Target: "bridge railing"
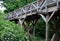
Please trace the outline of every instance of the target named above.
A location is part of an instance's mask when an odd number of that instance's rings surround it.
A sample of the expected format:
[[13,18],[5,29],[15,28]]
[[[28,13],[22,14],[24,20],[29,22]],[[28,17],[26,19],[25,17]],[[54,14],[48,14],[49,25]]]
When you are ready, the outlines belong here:
[[23,14],[26,15],[28,13],[32,13],[33,11],[38,12],[42,10],[43,8],[47,9],[49,8],[46,8],[48,5],[53,4],[55,3],[57,6],[58,8],[59,4],[58,3],[60,0],[47,0],[47,2],[44,0],[40,0],[36,1],[25,6],[21,8],[17,9],[12,12],[8,13],[7,18],[10,18],[8,19],[13,18],[18,18],[18,16],[22,16]]
[[33,10],[38,9],[38,7],[40,7],[44,1],[45,0],[39,0],[37,1],[36,1],[25,6],[21,8],[17,9],[12,12],[8,13],[7,18],[18,17],[18,15],[20,15],[24,13],[27,14],[27,12],[31,12]]

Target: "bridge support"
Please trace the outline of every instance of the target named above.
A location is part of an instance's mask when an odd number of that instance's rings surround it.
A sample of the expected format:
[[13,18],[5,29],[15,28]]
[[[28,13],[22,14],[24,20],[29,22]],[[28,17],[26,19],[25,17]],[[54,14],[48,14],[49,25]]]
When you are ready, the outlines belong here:
[[[46,41],[49,41],[49,23],[51,19],[55,13],[57,11],[54,11],[50,14],[52,15],[46,14],[46,18],[43,14],[39,14],[45,22],[46,24]],[[53,37],[56,38],[54,36],[57,34],[54,34]]]
[[23,23],[25,19],[18,19],[18,23],[21,27],[22,29]]
[[[31,37],[30,33],[30,31],[32,27],[31,28],[30,23],[24,22],[24,26],[26,31],[26,37],[27,41],[29,41],[29,37]],[[32,39],[33,38],[31,38],[31,39]]]
[[49,41],[49,25],[48,21],[49,17],[49,14],[46,15],[46,18],[44,15],[40,14],[40,15],[45,22],[46,24],[46,36],[45,34],[46,40],[44,41]]
[[[59,16],[56,15],[56,16],[54,15],[56,11],[53,11],[53,13],[50,16],[46,15],[46,41],[50,41],[48,40],[49,39],[49,28],[48,28],[48,23],[51,19],[53,17],[53,15],[55,16],[53,20],[54,20],[53,29],[54,29],[54,33],[52,38],[51,41],[59,41],[59,36],[58,36],[58,26],[57,26],[60,21],[59,20],[59,18],[56,18],[59,17]],[[59,21],[59,22],[58,21]]]
[[49,17],[49,14],[46,15],[46,18],[44,15],[40,14],[39,14],[45,22],[46,24],[46,36],[45,34],[46,40],[44,41],[49,41],[49,25],[48,21]]
[[[35,26],[38,21],[40,18],[40,16],[38,15],[34,15],[30,16],[27,16],[23,24],[25,28],[26,31],[27,41],[29,41],[29,38],[32,39],[30,41],[35,41]],[[30,31],[32,28],[32,32],[30,36]]]
[[56,21],[55,19],[55,24],[53,25],[54,33],[53,37],[52,37],[51,41],[60,41],[59,39],[58,32],[59,29],[58,29],[57,25],[60,21],[58,20]]
[[34,20],[32,21],[33,29],[33,40],[31,41],[35,41],[35,37],[34,39],[35,33],[35,26],[38,21],[39,20]]
[[49,41],[49,24],[48,23],[49,15],[47,13],[46,18],[46,41]]

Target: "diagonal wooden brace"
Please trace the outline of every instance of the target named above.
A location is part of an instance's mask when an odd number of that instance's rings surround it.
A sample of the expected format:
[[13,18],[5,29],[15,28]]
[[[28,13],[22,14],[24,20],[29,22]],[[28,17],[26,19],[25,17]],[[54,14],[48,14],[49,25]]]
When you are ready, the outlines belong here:
[[49,22],[51,18],[52,18],[56,11],[53,11],[53,12],[50,16],[48,20],[48,22]]
[[43,18],[43,19],[46,23],[46,17],[42,14],[39,15]]

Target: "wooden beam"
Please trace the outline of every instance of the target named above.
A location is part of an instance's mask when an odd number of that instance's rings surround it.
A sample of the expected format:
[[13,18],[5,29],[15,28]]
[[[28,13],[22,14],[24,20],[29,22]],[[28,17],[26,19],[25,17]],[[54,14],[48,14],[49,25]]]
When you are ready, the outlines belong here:
[[56,0],[57,6],[58,9],[59,7],[59,2],[60,1]]
[[20,18],[18,23],[21,27],[22,29],[22,22],[23,24],[22,19],[21,21]]
[[46,15],[46,41],[49,41],[49,26],[48,21],[49,15]]
[[59,37],[55,32],[51,40],[52,41],[59,41]]
[[22,19],[17,19],[20,21],[18,23],[21,27],[22,29],[22,25],[25,19],[26,18]]
[[44,15],[40,14],[41,18],[42,17],[45,22],[46,22],[46,19]]
[[47,12],[46,19],[46,41],[49,41],[49,27],[48,20],[49,16],[48,12],[48,8],[47,3],[48,5],[48,0],[44,0],[46,1],[45,10]]
[[33,37],[32,41],[35,41],[35,37],[34,39],[35,35],[35,26],[37,22],[37,20],[33,20],[35,21],[32,21],[33,29]]
[[49,22],[51,18],[52,18],[56,11],[53,11],[53,12],[49,18],[48,21]]
[[54,33],[52,38],[51,41],[55,41],[54,40],[56,34]]
[[31,41],[35,41],[35,37],[34,39],[35,33],[35,26],[33,26],[33,40]]

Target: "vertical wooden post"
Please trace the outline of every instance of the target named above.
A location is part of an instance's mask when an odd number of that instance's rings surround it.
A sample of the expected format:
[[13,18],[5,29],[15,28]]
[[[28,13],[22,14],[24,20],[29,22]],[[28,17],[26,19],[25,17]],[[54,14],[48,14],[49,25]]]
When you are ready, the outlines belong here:
[[35,33],[35,24],[36,24],[38,20],[34,20],[32,21],[33,29],[33,37],[32,41],[35,41],[35,37],[34,39]]
[[27,31],[27,35],[26,38],[27,36],[27,41],[29,41],[29,28]]
[[57,9],[59,9],[59,2],[60,1],[56,0],[57,5]]
[[30,32],[29,34],[30,30],[30,26],[28,25],[31,23],[26,22],[25,27],[26,25],[26,38],[27,40],[25,41],[31,41],[29,40]]
[[46,41],[49,41],[49,26],[48,21],[49,15],[47,13],[46,18]]
[[37,1],[37,13],[38,11],[38,0]]
[[46,5],[45,8],[47,13],[46,18],[46,41],[49,41],[49,26],[48,21],[49,17],[48,10],[47,3],[48,5],[48,0],[44,0],[46,1]]
[[34,39],[35,33],[35,27],[33,27],[33,41],[35,41],[35,37]]
[[31,41],[35,41],[34,37],[35,35],[35,23],[33,21],[33,40]]
[[22,29],[22,24],[23,22],[20,18],[18,23],[21,27]]

